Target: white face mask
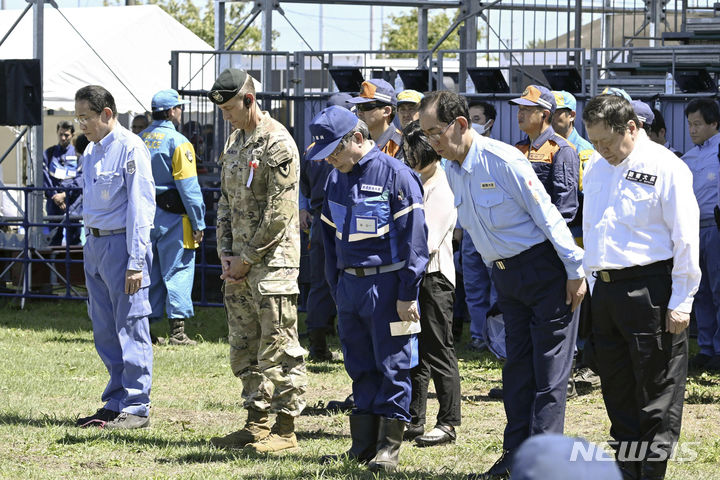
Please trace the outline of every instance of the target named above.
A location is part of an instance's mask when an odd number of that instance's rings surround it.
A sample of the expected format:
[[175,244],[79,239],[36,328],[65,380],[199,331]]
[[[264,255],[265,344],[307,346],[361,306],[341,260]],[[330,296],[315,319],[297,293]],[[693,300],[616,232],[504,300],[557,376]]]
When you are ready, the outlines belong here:
[[481,125],[474,123],[472,123],[472,128],[476,131],[481,135],[484,135],[487,131],[489,126],[492,121],[493,120],[488,120],[485,124]]

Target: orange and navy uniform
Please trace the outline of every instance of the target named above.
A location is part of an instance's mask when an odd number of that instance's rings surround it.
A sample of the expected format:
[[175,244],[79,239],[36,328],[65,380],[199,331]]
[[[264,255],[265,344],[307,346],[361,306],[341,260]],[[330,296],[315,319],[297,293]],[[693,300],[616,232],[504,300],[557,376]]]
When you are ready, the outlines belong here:
[[567,222],[572,221],[578,210],[579,157],[574,147],[565,139],[554,131],[552,127],[548,127],[533,143],[527,138],[515,145],[528,159],[539,179],[543,184],[553,203]]
[[400,160],[404,160],[404,152],[402,148],[402,132],[391,124],[379,137],[376,141],[378,148],[384,153]]

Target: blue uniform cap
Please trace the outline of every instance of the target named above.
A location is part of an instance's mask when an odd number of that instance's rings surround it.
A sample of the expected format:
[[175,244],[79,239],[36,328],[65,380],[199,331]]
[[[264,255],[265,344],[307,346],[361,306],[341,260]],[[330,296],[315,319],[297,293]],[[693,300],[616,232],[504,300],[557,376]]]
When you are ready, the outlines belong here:
[[372,102],[379,102],[390,105],[397,105],[397,97],[394,89],[387,81],[380,79],[370,79],[372,80],[362,82],[361,90],[357,97],[352,98],[349,102],[356,104]]
[[327,102],[326,107],[335,106],[339,106],[348,109],[352,107],[351,101],[352,97],[349,93],[341,92],[335,94],[330,97]]
[[574,96],[570,93],[566,91],[552,91],[555,98],[557,107],[558,110],[566,108],[574,112],[576,111],[576,100]]
[[189,104],[190,100],[181,100],[177,91],[173,89],[168,89],[160,91],[153,96],[151,106],[153,111],[163,111],[168,110],[179,105]]
[[639,120],[645,125],[649,126],[653,124],[654,120],[654,114],[651,109],[649,105],[641,101],[637,100],[633,100],[631,103],[634,111]]
[[319,113],[312,121],[309,127],[313,142],[306,154],[306,159],[311,160],[321,160],[328,157],[337,147],[344,135],[351,131],[357,124],[358,120],[357,116],[347,109],[339,106],[330,106]]
[[524,91],[521,97],[508,101],[512,104],[530,106],[537,106],[548,110],[552,113],[554,113],[556,106],[556,102],[555,97],[551,91],[545,87],[537,85],[529,85]]
[[630,95],[624,90],[619,88],[611,87],[606,87],[601,93],[601,94],[605,94],[619,96],[625,98],[627,101],[632,102],[632,99]]

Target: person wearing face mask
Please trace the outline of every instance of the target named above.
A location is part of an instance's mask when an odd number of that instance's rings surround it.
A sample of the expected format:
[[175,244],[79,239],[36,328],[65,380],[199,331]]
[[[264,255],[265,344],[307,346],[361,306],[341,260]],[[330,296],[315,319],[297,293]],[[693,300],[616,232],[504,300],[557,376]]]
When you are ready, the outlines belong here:
[[483,136],[490,137],[492,129],[496,120],[497,112],[495,107],[491,103],[474,99],[468,101],[472,125],[473,130],[474,129]]

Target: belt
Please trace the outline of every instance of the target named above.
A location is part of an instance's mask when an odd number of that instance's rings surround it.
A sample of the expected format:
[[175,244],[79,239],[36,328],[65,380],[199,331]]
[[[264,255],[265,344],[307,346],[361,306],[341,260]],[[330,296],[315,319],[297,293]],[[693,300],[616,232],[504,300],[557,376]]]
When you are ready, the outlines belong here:
[[554,250],[552,244],[549,240],[544,241],[544,242],[537,244],[514,256],[504,259],[493,261],[494,265],[500,270],[511,269],[521,265],[525,265],[528,260],[546,253],[551,250]]
[[369,267],[357,268],[353,267],[344,269],[345,272],[353,275],[358,277],[362,277],[395,271],[399,270],[405,266],[407,262],[399,262],[393,264],[380,266],[376,267]]
[[713,227],[717,228],[717,225],[714,218],[709,219],[701,220],[700,221],[700,228]]
[[593,276],[605,283],[611,283],[623,280],[662,274],[672,274],[673,259],[669,259],[642,266],[634,266],[621,269],[603,270],[593,272]]
[[88,230],[93,236],[98,237],[108,236],[123,233],[127,230],[125,228],[110,230],[105,230],[89,227],[88,226]]

